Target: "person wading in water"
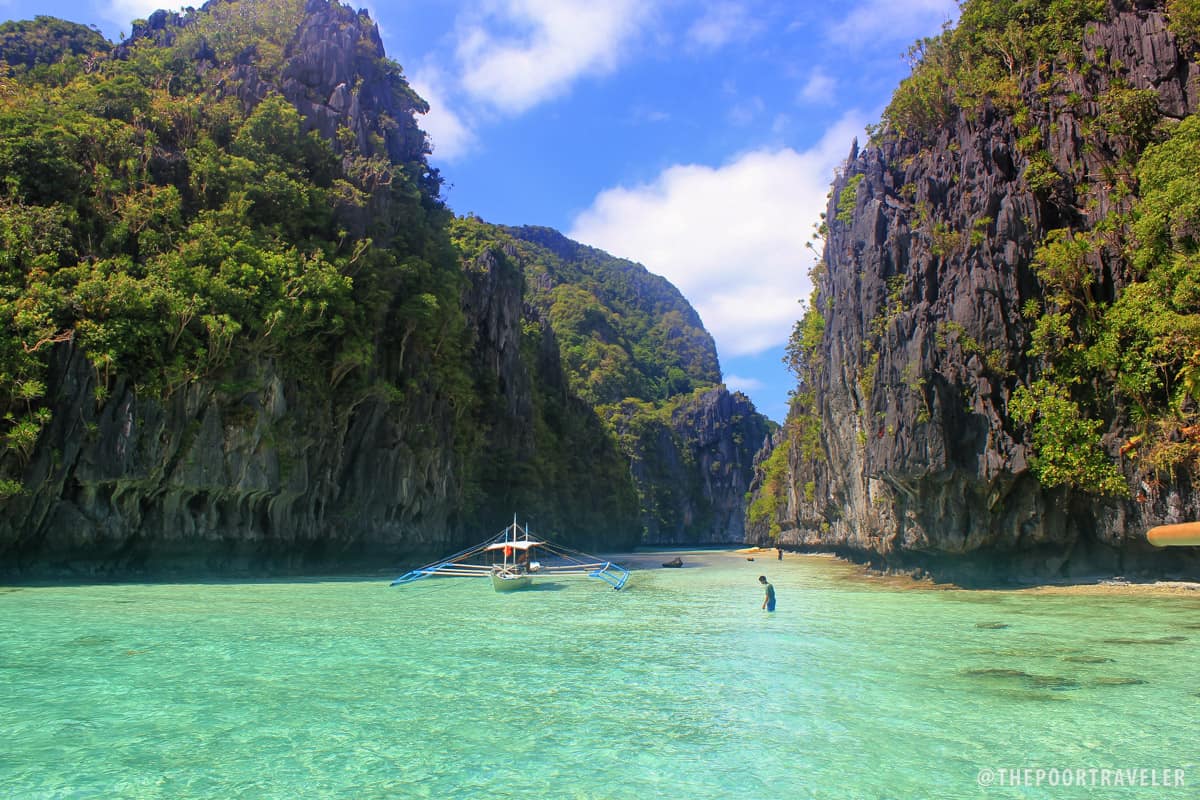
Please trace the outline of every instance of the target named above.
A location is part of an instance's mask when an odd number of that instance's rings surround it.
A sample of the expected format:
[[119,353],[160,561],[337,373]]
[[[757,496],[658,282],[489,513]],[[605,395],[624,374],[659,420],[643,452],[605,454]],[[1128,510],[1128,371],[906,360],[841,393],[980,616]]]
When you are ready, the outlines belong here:
[[767,580],[766,576],[759,576],[759,582],[765,586],[765,595],[762,608],[770,612],[775,611],[776,603],[776,597],[774,587]]

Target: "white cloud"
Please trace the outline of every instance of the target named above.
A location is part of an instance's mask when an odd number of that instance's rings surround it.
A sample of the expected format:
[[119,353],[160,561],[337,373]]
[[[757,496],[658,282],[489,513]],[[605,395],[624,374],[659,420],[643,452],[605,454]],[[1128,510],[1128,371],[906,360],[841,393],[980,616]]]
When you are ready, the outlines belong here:
[[762,23],[754,19],[742,4],[731,2],[721,2],[708,7],[704,15],[693,24],[687,32],[687,40],[693,46],[704,49],[718,49],[732,41],[746,41],[762,30]]
[[433,157],[442,161],[453,161],[460,158],[473,149],[477,142],[475,134],[461,116],[444,101],[444,81],[442,75],[435,69],[419,71],[410,81],[410,85],[431,107],[418,124],[428,135],[433,146]]
[[836,43],[851,46],[857,49],[878,47],[881,42],[898,43],[906,46],[919,37],[937,33],[943,22],[957,18],[958,0],[863,0],[845,17],[833,25],[829,31],[831,39]]
[[672,281],[700,312],[723,357],[756,354],[784,343],[803,310],[796,304],[812,291],[806,275],[816,256],[805,246],[824,207],[833,171],[847,156],[852,138],[860,133],[867,118],[853,111],[834,124],[814,147],[801,153],[790,148],[751,151],[722,166],[676,165],[664,170],[653,182],[630,188],[611,188],[598,195],[591,206],[577,217],[568,236],[641,263]]
[[761,380],[751,377],[747,377],[731,374],[725,376],[724,381],[727,388],[731,391],[740,391],[747,394],[766,388],[766,384]]
[[[516,114],[562,94],[576,79],[588,75],[606,74],[616,67],[624,47],[628,45],[652,10],[654,3],[636,0],[496,0],[469,22],[460,23],[457,54],[462,70],[462,84],[472,99],[506,113]],[[507,36],[498,32],[507,29]]]
[[800,99],[809,103],[818,104],[828,104],[833,102],[835,98],[835,90],[837,86],[837,81],[826,73],[819,65],[811,71],[805,84],[800,91]]

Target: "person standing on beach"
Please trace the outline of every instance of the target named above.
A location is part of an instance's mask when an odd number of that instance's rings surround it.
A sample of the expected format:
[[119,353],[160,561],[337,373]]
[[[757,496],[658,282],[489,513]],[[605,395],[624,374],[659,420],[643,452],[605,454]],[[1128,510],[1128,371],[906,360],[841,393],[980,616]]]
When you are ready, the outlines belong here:
[[774,587],[767,580],[766,576],[759,576],[759,582],[765,586],[765,595],[762,608],[770,612],[774,612],[776,605],[776,597]]

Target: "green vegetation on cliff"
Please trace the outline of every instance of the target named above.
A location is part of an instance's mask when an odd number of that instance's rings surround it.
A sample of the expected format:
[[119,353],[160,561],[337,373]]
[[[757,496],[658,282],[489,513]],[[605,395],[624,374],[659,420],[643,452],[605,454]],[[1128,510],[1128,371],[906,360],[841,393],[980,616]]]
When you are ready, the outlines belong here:
[[527,265],[531,301],[551,320],[562,347],[564,362],[576,393],[593,404],[613,403],[628,397],[661,400],[721,381],[715,346],[696,313],[674,286],[637,264],[572,241],[551,229],[527,226],[503,229],[515,240],[515,246]]
[[47,16],[39,16],[31,21],[12,21],[0,23],[0,61],[19,75],[33,73],[41,80],[50,80],[54,75],[69,76],[77,70],[85,59],[108,51],[110,46],[100,33],[88,27]]
[[[626,474],[632,473],[638,488],[642,526],[650,537],[676,537],[682,531],[719,531],[728,536],[729,526],[712,495],[749,480],[751,456],[767,435],[767,423],[750,409],[744,397],[730,401],[735,409],[729,419],[713,409],[722,404],[715,391],[720,378],[715,345],[693,309],[672,285],[638,265],[575,242],[548,228],[495,226],[469,216],[453,223],[454,243],[469,261],[491,251],[495,260],[511,259],[522,266],[528,317],[546,321],[553,332],[568,387],[597,413],[625,457]],[[544,460],[557,450],[551,448],[519,467],[552,474]],[[541,335],[536,325],[527,320],[527,345]],[[555,403],[554,396],[545,396],[538,402]],[[536,433],[551,440],[548,430]]]
[[1200,2],[1196,0],[1167,0],[1167,11],[1171,30],[1188,44],[1192,49],[1200,47]]
[[[487,364],[477,364],[473,371],[477,403],[472,425],[481,457],[473,460],[471,482],[491,506],[535,515],[539,526],[567,536],[637,527],[637,497],[626,459],[593,407],[575,395],[565,374],[554,331],[527,299],[527,268],[507,235],[499,228],[472,217],[455,219],[448,228],[470,279],[482,281],[478,293],[488,295],[483,302],[495,302],[500,285],[510,289],[514,305],[509,311],[520,316],[514,363],[497,371]],[[481,331],[479,337],[492,336],[493,330]],[[501,516],[491,520],[493,524],[504,524]]]
[[[822,366],[821,348],[825,337],[826,320],[819,303],[819,289],[814,288],[801,319],[796,322],[786,345],[784,363],[797,380],[797,386],[790,396],[788,417],[767,459],[759,465],[756,490],[748,495],[747,526],[774,541],[778,539],[781,529],[780,522],[789,505],[791,465],[789,459],[794,455],[807,466],[821,459],[821,419],[817,407],[815,387],[817,370]],[[854,207],[854,200],[847,201],[847,193],[855,193],[863,175],[851,181],[838,199],[838,209],[847,209],[847,218],[840,221],[848,223]],[[810,272],[810,279],[815,287],[819,285],[825,266],[822,261]],[[813,502],[816,486],[811,481],[804,485],[803,500]]]
[[764,463],[760,465],[761,481],[756,495],[752,493],[748,498],[747,523],[749,528],[765,528],[770,541],[777,541],[781,530],[779,515],[782,510],[786,509],[788,486],[788,462],[789,448],[783,443],[773,449]]
[[[464,390],[459,272],[442,228],[447,215],[420,151],[394,164],[380,139],[374,152],[360,152],[352,136],[333,144],[308,130],[294,107],[272,92],[252,107],[236,99],[246,74],[221,58],[221,52],[281,52],[295,29],[298,4],[290,0],[261,0],[245,6],[276,25],[221,26],[234,7],[216,2],[169,44],[138,38],[116,51],[94,53],[86,63],[79,54],[100,47],[93,33],[50,18],[5,27],[0,58],[36,68],[11,69],[7,79],[17,87],[0,98],[0,175],[5,176],[0,203],[0,407],[6,449],[3,462],[11,479],[27,459],[38,430],[50,420],[45,389],[52,345],[71,339],[95,365],[98,403],[120,378],[165,397],[190,381],[219,378],[226,368],[245,359],[275,358],[287,374],[306,377],[315,392],[340,392],[344,403],[368,391],[400,396],[416,382],[452,396]],[[384,341],[402,342],[401,370],[385,376],[368,370]],[[366,211],[370,201],[389,209],[386,218]],[[358,221],[366,236],[351,238],[345,228]],[[199,60],[200,41],[221,43]],[[438,359],[414,357],[437,350]]]
[[715,345],[693,309],[673,285],[639,265],[573,241],[548,228],[494,226],[470,216],[455,223],[455,244],[469,258],[490,247],[509,250],[523,265],[528,301],[550,322],[557,337],[570,386],[576,395],[595,406],[631,398],[658,401],[720,383]]
[[[367,14],[324,0],[213,0],[198,11],[156,12],[116,47],[89,29],[45,17],[0,27],[0,421],[0,500],[11,513],[0,525],[0,552],[32,558],[69,527],[137,536],[149,544],[179,528],[197,534],[183,549],[223,537],[232,549],[260,540],[295,555],[295,537],[308,537],[314,555],[349,547],[425,547],[504,521],[515,509],[564,539],[598,548],[632,544],[648,507],[677,527],[706,525],[740,537],[742,497],[766,424],[745,398],[722,391],[714,342],[689,304],[664,278],[544,228],[503,228],[452,216],[440,199],[441,177],[427,162],[428,144],[412,115],[429,110],[389,59]],[[667,448],[622,450],[631,438],[608,410],[633,402],[645,442]],[[733,485],[734,503],[712,499]],[[639,467],[660,461],[685,471]],[[655,499],[640,510],[638,490]],[[695,423],[704,435],[678,430]]]
[[[1035,321],[1033,353],[1046,360],[1048,379],[1017,396],[1024,419],[1035,419],[1035,445],[1041,440],[1039,472],[1044,482],[1124,494],[1114,463],[1104,458],[1105,472],[1076,463],[1081,444],[1045,402],[1023,405],[1038,396],[1081,404],[1090,422],[1075,422],[1093,428],[1089,451],[1096,451],[1102,417],[1119,409],[1135,430],[1122,450],[1148,478],[1170,478],[1179,467],[1194,468],[1200,455],[1200,261],[1200,151],[1200,115],[1158,130],[1161,141],[1144,149],[1132,173],[1137,190],[1128,211],[1114,213],[1094,230],[1075,232],[1064,229],[1051,232],[1039,250],[1035,267],[1048,289],[1044,305],[1031,305],[1027,311]],[[1097,284],[1095,263],[1116,256],[1125,282],[1115,297],[1106,296]]]
[[909,51],[913,67],[911,75],[902,81],[882,116],[880,131],[925,141],[931,140],[940,128],[950,122],[957,110],[978,111],[987,102],[1019,115],[1024,107],[1021,97],[1021,81],[1058,60],[1078,59],[1083,30],[1088,22],[1104,18],[1106,0],[970,0],[961,6],[958,23],[938,36],[922,39]]
[[[1031,466],[1043,484],[1108,495],[1127,495],[1128,487],[1112,443],[1103,442],[1106,432],[1125,431],[1120,456],[1133,462],[1133,472],[1153,480],[1169,479],[1179,467],[1194,468],[1200,455],[1200,358],[1200,306],[1193,290],[1200,268],[1196,253],[1200,209],[1196,187],[1200,123],[1192,116],[1180,122],[1163,118],[1157,90],[1131,86],[1123,74],[1102,78],[1103,91],[1091,98],[1061,88],[1074,75],[1095,75],[1102,65],[1082,61],[1084,27],[1105,18],[1110,9],[1101,0],[1056,0],[1047,4],[1015,0],[973,0],[964,4],[958,25],[915,46],[913,74],[897,89],[877,135],[907,137],[927,147],[961,110],[970,117],[989,105],[1010,119],[1020,138],[1016,145],[1024,160],[1023,181],[1048,206],[1046,215],[1072,221],[1069,226],[1050,230],[1040,243],[1031,266],[1046,291],[1040,300],[1027,302],[1023,312],[1032,325],[1030,355],[1039,360],[1040,374],[1014,390],[1011,418],[1028,427],[1035,454]],[[1096,175],[1065,175],[1049,152],[1052,130],[1044,122],[1054,116],[1058,95],[1079,115],[1085,151],[1101,165]],[[1189,45],[1194,58],[1199,5],[1195,0],[1172,0],[1161,5],[1171,30]],[[1091,222],[1102,200],[1111,211]],[[1093,120],[1082,109],[1089,100],[1098,111]],[[1086,208],[1072,209],[1073,197],[1087,198]]]

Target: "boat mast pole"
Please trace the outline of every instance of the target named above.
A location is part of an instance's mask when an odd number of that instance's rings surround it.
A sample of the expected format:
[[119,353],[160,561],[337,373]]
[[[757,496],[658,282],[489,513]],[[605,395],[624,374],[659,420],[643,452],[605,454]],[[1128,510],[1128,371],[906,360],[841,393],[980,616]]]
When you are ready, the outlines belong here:
[[[515,545],[517,537],[517,516],[514,511],[513,523],[510,536],[511,542]],[[511,552],[513,557],[513,563],[515,566],[516,560],[515,546],[505,549],[505,565],[507,569],[509,565],[508,560],[509,553]]]

